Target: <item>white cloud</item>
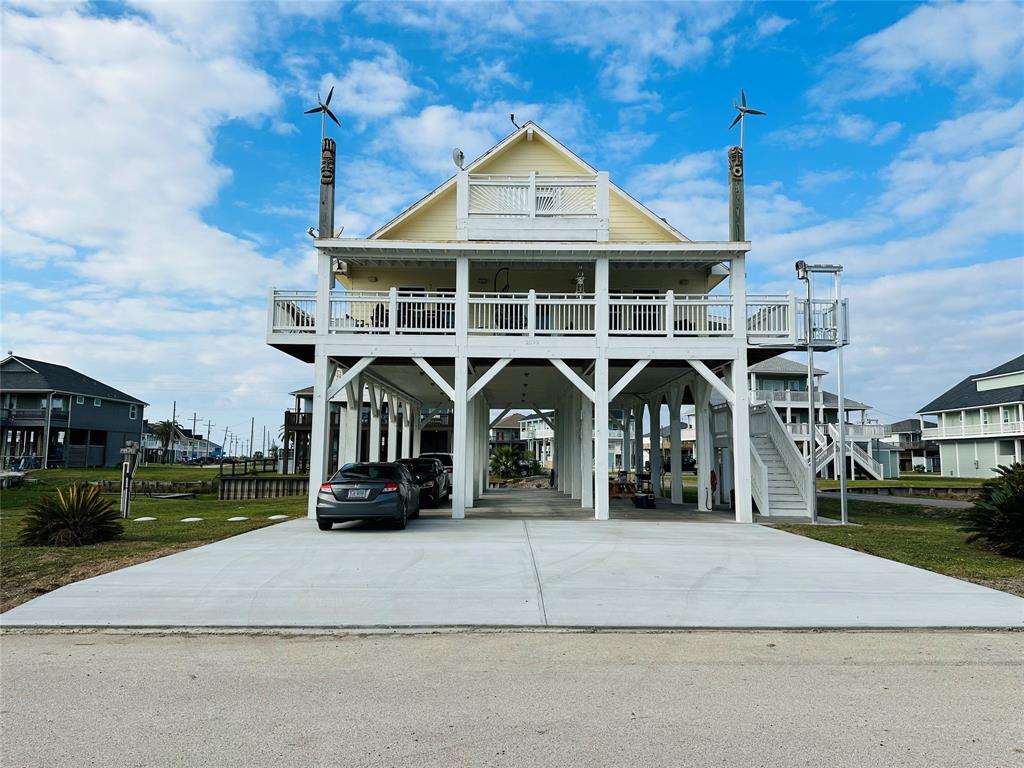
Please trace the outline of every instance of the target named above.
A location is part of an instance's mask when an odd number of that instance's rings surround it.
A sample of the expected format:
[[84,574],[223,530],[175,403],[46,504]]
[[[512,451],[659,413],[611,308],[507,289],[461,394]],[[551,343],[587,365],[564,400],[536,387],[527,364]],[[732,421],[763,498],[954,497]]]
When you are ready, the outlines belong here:
[[496,59],[490,62],[478,58],[474,66],[463,66],[452,78],[452,82],[463,85],[471,91],[474,98],[494,91],[498,86],[507,85],[517,89],[528,90],[532,84],[527,80],[509,70],[507,62],[503,59]]
[[902,129],[902,124],[895,121],[879,123],[861,114],[848,114],[832,115],[824,113],[814,113],[806,116],[800,125],[775,130],[767,134],[766,140],[794,147],[817,146],[829,139],[838,139],[854,143],[865,143],[873,146],[885,143],[896,137]]
[[965,3],[942,3],[920,6],[891,26],[863,38],[828,63],[828,71],[822,82],[810,91],[812,100],[832,103],[849,99],[867,99],[911,90],[924,81],[965,83],[975,89],[992,86],[1010,73],[1019,72],[1024,64],[1024,5],[1011,2],[969,2]]
[[916,156],[929,155],[956,156],[972,155],[1008,141],[1024,145],[1024,99],[1013,104],[974,111],[942,122],[933,130],[918,134],[907,149],[907,154]]
[[330,88],[335,87],[331,108],[339,118],[353,116],[360,120],[382,118],[400,113],[422,90],[411,82],[408,63],[391,47],[387,46],[378,56],[368,60],[352,60],[341,76],[329,73],[322,76],[319,87],[322,98],[326,98]]
[[786,18],[773,14],[760,17],[757,21],[755,29],[755,36],[759,38],[769,37],[777,34],[784,30],[795,22],[795,19]]

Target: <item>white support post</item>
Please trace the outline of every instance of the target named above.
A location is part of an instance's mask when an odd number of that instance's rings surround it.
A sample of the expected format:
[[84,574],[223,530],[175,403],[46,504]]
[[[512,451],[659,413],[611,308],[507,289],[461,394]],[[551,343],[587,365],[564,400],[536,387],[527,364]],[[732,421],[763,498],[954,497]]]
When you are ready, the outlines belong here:
[[368,442],[368,462],[380,462],[381,429],[381,425],[380,402],[381,392],[375,385],[369,384],[368,388],[370,411]]
[[665,322],[666,336],[670,338],[674,336],[675,325],[674,308],[674,302],[675,298],[673,290],[669,289],[666,293],[665,302]]
[[393,336],[396,335],[398,324],[398,305],[397,288],[393,286],[389,288],[389,309],[388,322],[389,334]]
[[315,349],[314,368],[313,403],[310,444],[307,516],[315,519],[317,497],[321,484],[327,479],[328,473],[330,439],[330,411],[327,390],[334,375],[336,366],[328,359],[325,346],[317,344]]
[[406,401],[402,403],[403,413],[402,436],[401,441],[402,445],[400,450],[401,458],[409,458],[413,456],[412,451],[412,439],[414,426],[418,420],[411,402]]
[[753,519],[751,484],[750,440],[750,420],[749,394],[746,385],[747,371],[746,348],[738,350],[737,357],[732,366],[732,385],[736,398],[732,414],[732,456],[735,496],[735,522],[752,523]]
[[605,171],[597,172],[596,183],[596,208],[598,223],[597,242],[608,242],[609,238],[609,174]]
[[536,177],[537,175],[535,171],[529,171],[529,187],[528,214],[530,219],[536,219],[536,204],[537,200],[536,187]]
[[490,431],[488,418],[490,410],[486,399],[482,396],[477,398],[479,411],[478,432],[480,442],[478,472],[479,485],[478,496],[484,495],[489,484],[489,462],[490,444],[489,437]]
[[632,412],[631,408],[628,404],[622,408],[623,417],[621,425],[623,434],[622,447],[622,470],[628,476],[631,468],[632,458],[631,431],[630,427],[631,423]]
[[466,485],[465,478],[467,470],[467,429],[468,403],[467,399],[468,385],[468,362],[465,356],[461,355],[455,358],[455,381],[453,405],[453,476],[452,519],[461,519],[465,517],[466,502],[465,491]]
[[682,393],[681,387],[677,384],[670,389],[668,398],[669,410],[670,438],[670,474],[671,504],[681,504],[683,500],[682,487],[681,421],[680,412]]
[[570,461],[568,451],[568,444],[566,438],[569,428],[566,416],[569,403],[569,393],[563,393],[556,406],[556,424],[555,437],[557,441],[556,451],[557,465],[557,473],[556,477],[558,490],[564,494],[568,492],[570,485],[571,470],[569,468]]
[[594,388],[597,395],[593,408],[594,416],[593,438],[594,452],[593,470],[594,478],[594,502],[595,518],[599,520],[609,520],[608,445],[608,361],[604,354],[604,350],[599,350],[594,371]]
[[663,456],[661,446],[661,430],[662,426],[661,417],[662,412],[661,395],[657,394],[648,403],[650,422],[650,470],[652,479],[657,497],[662,495],[661,479],[663,472]]
[[571,441],[570,448],[572,457],[571,466],[571,499],[580,500],[582,495],[581,450],[581,443],[582,425],[580,417],[580,403],[583,398],[577,390],[573,394],[571,404],[567,415],[571,422]]
[[466,440],[464,469],[458,481],[464,486],[465,507],[468,509],[474,507],[475,499],[474,489],[476,482],[475,475],[478,456],[477,427],[478,416],[476,404],[468,399],[468,390],[467,388],[466,405]]
[[408,448],[408,456],[414,458],[419,457],[421,450],[422,422],[419,417],[418,410],[415,403],[409,403],[408,406],[410,410],[410,444]]
[[527,336],[531,337],[535,336],[536,326],[536,294],[535,289],[529,289],[528,294]]
[[730,504],[731,496],[731,492],[733,489],[733,472],[732,449],[729,447],[722,447],[722,470],[719,482],[720,499],[723,504]]
[[580,398],[579,418],[581,426],[580,437],[581,508],[594,508],[595,501],[594,492],[594,487],[600,480],[595,471],[594,441],[599,416],[595,404],[585,398]]
[[348,408],[338,402],[338,418],[337,441],[336,468],[340,470],[344,463],[345,458],[344,447],[347,436]]
[[346,405],[347,409],[346,422],[346,433],[343,446],[344,452],[344,463],[359,462],[361,454],[360,447],[362,427],[361,423],[363,383],[361,375],[356,375],[347,387]]
[[398,441],[398,402],[395,396],[390,392],[387,397],[388,410],[387,431],[387,458],[388,462],[394,462],[399,458],[398,453],[399,448]]
[[713,459],[712,432],[710,402],[710,386],[705,382],[698,380],[695,384],[695,456],[697,464],[698,494],[698,511],[711,511],[711,475]]
[[469,175],[467,171],[461,170],[457,173],[456,188],[456,240],[464,241],[468,239],[469,199]]
[[643,401],[638,399],[633,406],[634,420],[634,463],[635,471],[639,473],[644,471],[643,452],[643,425],[644,405]]

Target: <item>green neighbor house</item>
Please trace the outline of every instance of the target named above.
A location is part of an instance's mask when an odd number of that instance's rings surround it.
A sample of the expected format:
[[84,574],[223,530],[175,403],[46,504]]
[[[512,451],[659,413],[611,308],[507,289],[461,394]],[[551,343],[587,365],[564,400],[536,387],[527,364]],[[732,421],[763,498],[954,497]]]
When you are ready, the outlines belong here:
[[944,476],[966,477],[993,477],[995,467],[1021,461],[1024,444],[1024,354],[987,371],[969,376],[920,409],[920,415],[934,417],[938,426],[921,430],[923,439],[939,442],[941,471]]

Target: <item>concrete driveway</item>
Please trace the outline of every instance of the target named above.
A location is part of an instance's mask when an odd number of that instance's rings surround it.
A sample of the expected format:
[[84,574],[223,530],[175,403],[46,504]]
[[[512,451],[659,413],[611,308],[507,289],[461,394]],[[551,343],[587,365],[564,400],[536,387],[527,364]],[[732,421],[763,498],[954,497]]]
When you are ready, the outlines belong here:
[[128,626],[317,627],[390,626],[738,627],[1024,627],[1024,599],[940,575],[758,525],[664,522],[422,519],[402,531],[355,524],[321,533],[309,519],[292,521],[69,585],[15,608],[0,617],[5,626]]

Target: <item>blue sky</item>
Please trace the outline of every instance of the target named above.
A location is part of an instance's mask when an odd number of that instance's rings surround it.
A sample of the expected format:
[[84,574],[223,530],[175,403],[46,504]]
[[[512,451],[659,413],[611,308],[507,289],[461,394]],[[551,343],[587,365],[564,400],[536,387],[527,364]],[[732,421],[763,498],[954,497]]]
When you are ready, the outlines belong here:
[[750,119],[746,145],[750,290],[774,292],[796,289],[791,266],[798,259],[844,263],[855,339],[847,354],[848,393],[875,406],[882,421],[904,417],[961,378],[1020,354],[1024,335],[1024,140],[1024,5],[1009,3],[671,3],[558,4],[236,3],[15,4],[6,4],[3,29],[3,348],[74,366],[151,403],[150,418],[167,418],[175,398],[179,411],[245,433],[250,415],[275,431],[290,390],[308,384],[312,369],[264,346],[265,298],[268,287],[313,287],[313,256],[304,230],[316,221],[319,120],[301,114],[333,83],[339,118],[339,220],[348,235],[367,234],[449,175],[452,146],[474,157],[512,129],[507,114],[536,121],[695,240],[725,238],[725,149],[738,138],[726,129],[740,87],[768,117]]

